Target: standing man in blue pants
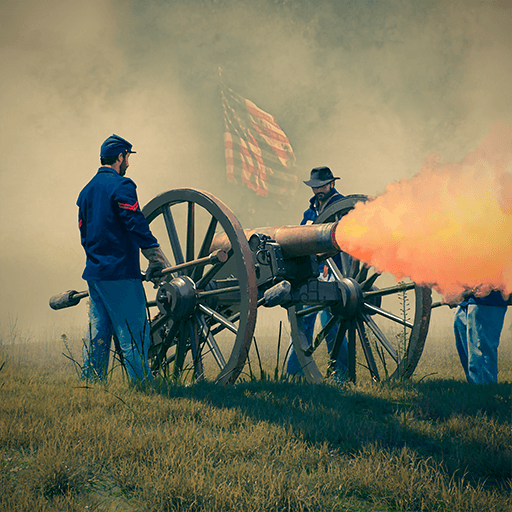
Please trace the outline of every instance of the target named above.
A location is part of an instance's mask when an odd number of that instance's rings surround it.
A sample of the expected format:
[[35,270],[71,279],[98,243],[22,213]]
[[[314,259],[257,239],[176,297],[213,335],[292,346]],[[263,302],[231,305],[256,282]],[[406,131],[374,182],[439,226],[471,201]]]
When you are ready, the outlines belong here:
[[476,384],[489,384],[497,382],[498,367],[497,363],[498,357],[498,348],[507,308],[507,302],[499,291],[491,291],[487,296],[479,297],[470,291],[462,295],[463,301],[459,304],[454,316],[454,330],[457,350],[467,381]]
[[101,166],[96,174],[80,193],[77,202],[79,210],[78,219],[82,245],[86,254],[86,266],[82,276],[87,282],[90,296],[89,325],[83,356],[82,379],[103,380],[107,375],[112,336],[114,336],[122,363],[132,383],[138,383],[152,379],[148,361],[148,351],[150,344],[150,335],[146,312],[146,303],[140,267],[140,249],[149,262],[146,279],[153,280],[156,273],[169,265],[139,206],[135,183],[125,176],[133,144],[114,134],[104,141],[100,149]]
[[[344,198],[335,188],[335,180],[340,178],[334,177],[332,171],[327,167],[319,167],[312,169],[309,180],[303,182],[311,187],[314,194],[311,198],[309,207],[304,213],[301,225],[312,224],[326,207]],[[347,340],[344,339],[334,366],[334,378],[343,381],[348,371],[348,351]],[[314,329],[318,313],[313,313],[309,315],[304,315],[298,323],[300,329],[302,329],[310,345],[313,339]],[[304,374],[299,362],[292,343],[287,363],[287,373],[291,375],[303,376]],[[329,281],[335,278],[326,264],[322,263],[319,266],[319,280]],[[329,354],[332,350],[338,329],[338,323],[330,332],[326,338],[326,342]],[[321,324],[323,328],[332,316],[329,311],[324,310],[320,314]],[[338,254],[334,259],[340,269],[341,262]]]

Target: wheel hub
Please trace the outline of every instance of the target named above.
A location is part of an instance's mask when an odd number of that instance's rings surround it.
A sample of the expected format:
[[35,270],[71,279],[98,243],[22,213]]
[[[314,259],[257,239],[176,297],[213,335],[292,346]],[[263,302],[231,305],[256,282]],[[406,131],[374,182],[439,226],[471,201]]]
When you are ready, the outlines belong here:
[[341,300],[337,305],[332,308],[334,315],[346,318],[351,318],[355,316],[363,304],[363,295],[360,284],[355,280],[351,278],[344,278],[337,282],[341,293]]
[[165,282],[159,287],[156,298],[157,305],[162,313],[171,315],[175,322],[190,316],[197,304],[197,294],[194,281],[189,276],[180,276],[173,279],[169,282]]

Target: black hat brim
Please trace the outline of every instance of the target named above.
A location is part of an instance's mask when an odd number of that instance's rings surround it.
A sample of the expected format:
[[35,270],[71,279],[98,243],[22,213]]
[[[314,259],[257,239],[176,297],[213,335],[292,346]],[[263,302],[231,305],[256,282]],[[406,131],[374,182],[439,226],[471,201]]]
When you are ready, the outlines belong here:
[[341,179],[338,177],[334,177],[327,180],[321,180],[311,179],[307,181],[304,181],[305,184],[312,188],[317,188],[322,187],[327,184],[338,179]]

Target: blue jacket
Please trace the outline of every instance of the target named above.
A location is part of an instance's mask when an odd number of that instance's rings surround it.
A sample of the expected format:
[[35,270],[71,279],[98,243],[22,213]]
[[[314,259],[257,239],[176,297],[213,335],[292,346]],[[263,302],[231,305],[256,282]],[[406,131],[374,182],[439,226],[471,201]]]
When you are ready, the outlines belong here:
[[[308,209],[304,212],[302,222],[299,224],[304,225],[309,221],[314,222],[320,214],[319,208],[319,204],[315,195],[310,200],[310,204]],[[332,194],[324,208],[324,210],[329,206],[334,203],[346,197],[340,194],[334,188],[334,193]],[[339,269],[342,269],[341,262],[341,258],[339,254],[336,254],[333,258],[335,262]],[[324,269],[325,263],[319,263],[319,270],[321,276]],[[330,269],[328,275],[329,277],[331,274]]]
[[[309,221],[315,222],[320,213],[319,208],[319,204],[315,195],[310,200],[310,204],[308,209],[303,213],[303,218],[300,224],[305,225]],[[329,206],[334,203],[346,197],[340,194],[334,188],[334,192],[328,201],[324,208],[324,210]]]
[[86,280],[106,280],[141,279],[139,248],[149,248],[159,246],[158,242],[151,232],[147,222],[139,207],[135,184],[131,179],[119,175],[116,170],[109,167],[101,167],[96,174],[80,193],[77,202],[79,210],[79,227],[82,245],[86,254],[86,266],[82,276]]

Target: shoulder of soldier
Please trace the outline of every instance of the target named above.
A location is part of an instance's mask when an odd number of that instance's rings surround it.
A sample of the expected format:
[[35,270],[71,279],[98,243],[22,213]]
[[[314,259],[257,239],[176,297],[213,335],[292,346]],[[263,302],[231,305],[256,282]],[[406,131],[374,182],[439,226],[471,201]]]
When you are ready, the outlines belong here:
[[125,176],[120,176],[119,174],[119,178],[123,181],[119,182],[123,185],[133,186],[133,187],[137,188],[137,186],[135,182],[130,178]]
[[79,194],[77,200],[76,204],[79,205],[83,202],[84,199],[87,195],[89,191],[94,185],[95,179],[97,175],[95,175],[82,189]]
[[128,193],[133,194],[131,193],[136,193],[136,189],[137,187],[134,181],[130,178],[118,174],[115,177],[112,190],[113,194],[119,193],[124,194]]
[[345,196],[341,194],[335,189],[335,191],[329,203],[330,204],[345,198]]
[[313,196],[310,200],[310,202],[309,207],[305,210],[303,214],[303,218],[301,222],[301,226],[302,225],[306,224],[307,221],[314,221],[318,215],[316,211],[315,212],[314,204],[316,197],[317,196]]
[[120,180],[115,180],[117,181],[116,186],[112,192],[112,196],[115,200],[120,201],[124,203],[128,203],[133,205],[138,203],[138,196],[135,182],[129,178],[120,176]]

